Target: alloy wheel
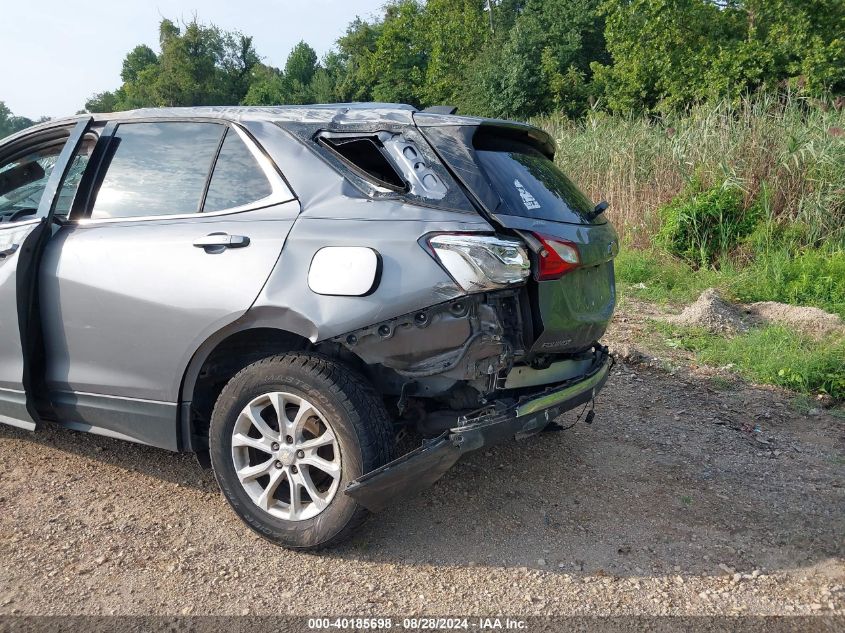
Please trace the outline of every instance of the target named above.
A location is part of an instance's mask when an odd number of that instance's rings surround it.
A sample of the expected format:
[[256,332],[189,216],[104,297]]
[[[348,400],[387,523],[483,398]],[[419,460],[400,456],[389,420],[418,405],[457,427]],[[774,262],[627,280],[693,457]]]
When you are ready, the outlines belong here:
[[326,417],[313,405],[300,396],[285,392],[273,392],[259,396],[247,404],[238,416],[232,432],[232,456],[237,477],[246,492],[256,505],[273,516],[290,521],[300,521],[312,518],[321,513],[331,502],[338,490],[341,477],[341,456],[338,441]]

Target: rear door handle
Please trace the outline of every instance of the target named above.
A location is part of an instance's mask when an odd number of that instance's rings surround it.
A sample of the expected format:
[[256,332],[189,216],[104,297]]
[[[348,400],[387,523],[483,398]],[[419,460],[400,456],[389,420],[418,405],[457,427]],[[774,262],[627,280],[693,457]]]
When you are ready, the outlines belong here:
[[19,248],[19,244],[12,244],[10,247],[4,250],[0,251],[0,259],[4,259],[14,254]]
[[193,246],[200,248],[209,249],[243,248],[250,244],[250,240],[248,236],[235,235],[231,235],[224,233],[213,233],[200,238],[193,242]]

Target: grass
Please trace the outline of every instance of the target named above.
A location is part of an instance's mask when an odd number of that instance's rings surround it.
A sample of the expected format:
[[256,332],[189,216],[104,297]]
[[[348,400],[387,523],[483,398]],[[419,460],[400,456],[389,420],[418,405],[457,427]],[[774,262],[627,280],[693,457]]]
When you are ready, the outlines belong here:
[[659,303],[681,304],[692,302],[705,288],[716,287],[728,298],[741,302],[776,301],[798,305],[814,306],[845,317],[845,250],[839,248],[805,249],[783,246],[756,253],[744,267],[728,261],[718,270],[710,268],[694,268],[658,249],[623,249],[615,262],[616,275],[621,294]]
[[666,339],[667,347],[678,347],[694,352],[698,362],[712,366],[733,366],[744,378],[757,382],[778,385],[792,389],[800,393],[826,393],[838,400],[845,399],[845,336],[832,336],[820,341],[794,330],[779,326],[768,326],[754,329],[731,337],[719,336],[702,329],[655,322],[654,326]]
[[[739,105],[723,102],[700,104],[677,116],[614,115],[597,111],[576,122],[555,114],[532,121],[553,135],[557,145],[556,161],[594,200],[610,202],[609,214],[625,245],[615,264],[620,296],[676,305],[692,302],[707,287],[717,287],[726,298],[739,302],[774,301],[818,307],[845,317],[845,108],[788,94],[748,97]],[[767,326],[728,338],[693,329],[663,330],[668,345],[692,350],[701,364],[732,365],[746,379],[789,387],[800,393],[826,392],[838,399],[845,399],[845,340],[832,338],[821,341],[782,327]],[[669,247],[688,261],[666,253]]]
[[845,249],[828,246],[818,249],[803,248],[795,249],[782,246],[760,252],[745,268],[737,269],[726,275],[722,283],[732,296],[743,302],[764,301],[776,301],[798,305],[816,306],[845,318]]
[[595,201],[605,199],[611,204],[608,214],[628,243],[640,248],[650,247],[660,227],[659,209],[674,199],[688,184],[699,178],[706,186],[729,182],[741,189],[748,209],[764,190],[772,218],[784,223],[798,222],[808,227],[807,245],[822,239],[845,243],[845,109],[788,95],[761,95],[744,100],[739,107],[728,102],[697,105],[683,115],[669,117],[621,116],[594,111],[578,122],[555,114],[532,121],[553,135],[558,147],[556,160]]
[[614,262],[617,281],[622,295],[629,294],[635,297],[659,303],[686,303],[692,301],[705,289],[719,284],[723,275],[719,272],[707,269],[694,270],[687,264],[667,254],[655,249],[645,250],[622,249]]

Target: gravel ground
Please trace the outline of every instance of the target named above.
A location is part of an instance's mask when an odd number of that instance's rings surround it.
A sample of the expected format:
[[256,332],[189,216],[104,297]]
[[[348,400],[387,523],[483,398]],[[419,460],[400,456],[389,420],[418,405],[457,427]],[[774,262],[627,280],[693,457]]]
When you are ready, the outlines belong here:
[[[260,539],[241,524],[222,499],[210,472],[202,470],[192,458],[133,444],[51,428],[30,434],[6,426],[0,430],[0,614],[289,614],[304,615],[515,614],[845,614],[845,446],[842,419],[818,409],[809,417],[797,413],[788,393],[738,384],[728,385],[682,371],[671,373],[641,365],[619,364],[600,400],[595,423],[477,452],[464,459],[432,489],[377,516],[349,543],[320,555],[287,552]],[[559,420],[565,424],[575,419],[572,412]]]

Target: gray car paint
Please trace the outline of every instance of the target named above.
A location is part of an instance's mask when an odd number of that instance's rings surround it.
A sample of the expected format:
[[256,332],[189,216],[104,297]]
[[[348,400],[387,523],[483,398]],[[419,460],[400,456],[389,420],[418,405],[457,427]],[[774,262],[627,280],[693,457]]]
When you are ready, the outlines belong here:
[[[356,187],[331,164],[277,124],[285,122],[305,129],[374,130],[413,126],[415,111],[411,106],[347,105],[282,108],[173,108],[137,111],[99,117],[112,121],[171,120],[235,121],[256,138],[290,184],[299,201],[235,215],[67,225],[50,244],[43,263],[41,295],[47,332],[48,382],[59,408],[78,422],[97,425],[145,442],[172,449],[179,447],[178,436],[178,404],[189,401],[200,365],[217,343],[236,332],[260,326],[286,330],[317,342],[465,294],[417,242],[424,235],[437,231],[492,232],[493,227],[464,202],[449,210],[404,203],[401,194],[376,198]],[[325,245],[364,245],[378,250],[384,264],[380,284],[367,297],[331,297],[313,294],[307,287],[307,271],[315,251]],[[193,247],[192,240],[213,231],[250,235],[250,247],[213,256]],[[142,412],[140,425],[160,425],[155,431],[116,421],[129,411]],[[446,117],[454,126],[476,123],[476,119]]]
[[23,368],[23,357],[18,327],[17,294],[17,265],[20,254],[20,246],[39,224],[41,220],[33,220],[6,227],[0,224],[0,252],[14,251],[0,259],[0,334],[0,402],[0,422],[32,429],[35,424],[26,409],[26,395],[22,384]]
[[[300,206],[294,201],[272,207],[230,215],[142,221],[96,222],[62,227],[48,246],[42,266],[41,295],[49,362],[47,380],[51,390],[103,394],[175,403],[185,366],[196,349],[210,335],[243,315],[257,296],[277,260]],[[192,245],[196,239],[219,232],[249,237],[250,246],[211,254]]]

